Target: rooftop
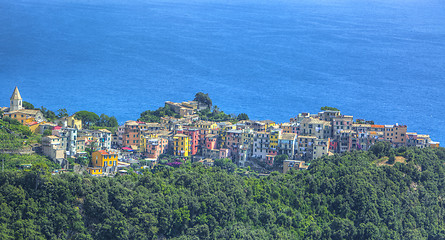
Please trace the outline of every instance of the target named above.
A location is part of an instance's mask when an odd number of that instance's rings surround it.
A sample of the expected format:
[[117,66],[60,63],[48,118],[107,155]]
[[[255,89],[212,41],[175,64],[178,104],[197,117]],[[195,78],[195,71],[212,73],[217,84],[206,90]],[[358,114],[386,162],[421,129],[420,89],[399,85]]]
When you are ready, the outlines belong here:
[[174,135],[174,137],[189,137],[187,135],[183,134],[178,134]]
[[17,86],[16,86],[12,95],[10,99],[11,100],[21,100],[22,98],[20,94]]
[[279,139],[286,140],[294,140],[297,134],[295,133],[283,133],[282,135],[281,133],[281,138]]

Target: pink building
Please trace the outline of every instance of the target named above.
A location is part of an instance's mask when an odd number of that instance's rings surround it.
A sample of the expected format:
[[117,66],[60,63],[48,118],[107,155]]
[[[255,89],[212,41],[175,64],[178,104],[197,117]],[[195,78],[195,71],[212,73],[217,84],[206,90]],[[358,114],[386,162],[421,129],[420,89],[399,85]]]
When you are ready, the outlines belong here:
[[239,148],[241,144],[242,130],[231,130],[227,131],[226,141],[226,145],[227,147],[231,152],[232,156],[238,157],[239,149]]
[[269,166],[273,166],[275,157],[277,156],[277,151],[272,149],[270,149],[269,148],[268,153],[266,156],[266,164],[271,165]]
[[158,138],[154,139],[151,139],[147,141],[145,155],[148,158],[156,159],[160,156],[159,155],[166,153],[168,148],[168,139],[164,138]]
[[205,137],[205,148],[210,149],[208,150],[212,150],[216,148],[216,145],[217,139],[216,135],[210,134]]
[[191,141],[190,148],[190,154],[192,155],[196,155],[198,151],[200,136],[200,130],[198,129],[187,129],[183,131],[186,135],[190,136],[190,143]]

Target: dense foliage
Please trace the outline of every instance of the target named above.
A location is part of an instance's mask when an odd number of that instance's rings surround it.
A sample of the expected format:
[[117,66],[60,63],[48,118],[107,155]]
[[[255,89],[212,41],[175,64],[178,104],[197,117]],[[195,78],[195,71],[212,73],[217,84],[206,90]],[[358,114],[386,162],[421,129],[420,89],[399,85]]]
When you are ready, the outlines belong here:
[[13,170],[20,168],[20,165],[24,164],[29,165],[29,164],[33,165],[42,166],[47,169],[51,171],[52,170],[60,168],[60,166],[49,159],[47,157],[36,154],[23,155],[11,154],[0,154],[0,159],[2,162],[2,166],[6,171]]
[[180,115],[174,112],[169,105],[166,105],[166,106],[158,108],[156,111],[147,110],[141,113],[139,120],[138,118],[139,121],[148,122],[160,122],[161,118],[161,117],[172,116],[170,117],[180,118]]
[[340,110],[334,107],[325,106],[320,108],[322,109],[320,110],[325,111],[340,111]]
[[57,118],[56,114],[52,111],[42,106],[41,107],[40,109],[39,109],[42,113],[45,119],[47,119],[49,121],[53,121],[57,119]]
[[87,128],[91,128],[95,126],[99,127],[112,128],[119,126],[117,120],[114,116],[110,117],[104,114],[101,114],[100,117],[95,113],[94,112],[84,111],[79,111],[75,113],[75,118],[83,121],[82,122],[83,127]]
[[36,139],[37,136],[33,135],[29,128],[23,125],[18,121],[14,119],[8,117],[4,117],[4,118],[0,120],[0,151],[7,150],[17,150],[23,148],[26,144],[33,143]]
[[198,104],[202,104],[207,106],[207,108],[211,108],[212,104],[212,101],[207,92],[206,94],[199,92],[195,94],[194,102],[195,101],[199,102],[198,103]]
[[216,105],[213,108],[213,112],[212,110],[211,112],[209,108],[199,111],[198,114],[200,117],[200,119],[209,121],[220,122],[227,121],[236,122],[237,120],[235,115],[231,114],[227,114],[223,111],[217,106]]
[[198,114],[200,117],[200,119],[209,121],[220,122],[229,121],[235,123],[242,120],[249,120],[249,116],[245,113],[241,113],[237,116],[233,114],[227,114],[219,108],[216,104],[211,112],[210,109],[204,109],[198,112]]
[[22,103],[22,107],[25,109],[34,109],[34,105],[28,102],[24,101]]
[[290,171],[287,175],[274,172],[268,177],[252,178],[231,173],[218,167],[206,168],[197,164],[184,164],[177,168],[157,168],[152,172],[144,172],[144,176],[138,175],[118,176],[114,178],[97,178],[69,173],[51,177],[40,169],[28,172],[7,172],[0,174],[0,239],[151,239],[155,238],[200,239],[445,239],[444,211],[445,177],[445,149],[419,149],[405,148],[395,151],[397,155],[405,157],[406,163],[396,162],[394,166],[379,166],[375,163],[392,151],[381,146],[368,152],[355,152],[314,160],[307,171]]

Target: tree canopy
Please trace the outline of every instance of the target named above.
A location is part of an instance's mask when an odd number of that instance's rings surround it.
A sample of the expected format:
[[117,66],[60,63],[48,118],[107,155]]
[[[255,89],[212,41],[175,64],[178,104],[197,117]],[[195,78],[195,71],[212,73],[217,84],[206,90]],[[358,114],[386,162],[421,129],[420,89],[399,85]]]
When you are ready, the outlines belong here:
[[98,122],[100,119],[100,117],[95,113],[87,111],[80,111],[75,113],[75,118],[81,120],[83,125],[88,128],[89,126],[94,124]]
[[199,92],[195,94],[195,96],[194,101],[198,101],[197,102],[205,105],[209,108],[213,107],[212,106],[212,101],[209,96],[208,93],[205,94],[201,92]]
[[320,108],[322,109],[320,110],[325,111],[329,111],[327,110],[334,111],[340,111],[340,110],[334,107],[325,106]]
[[100,178],[69,173],[52,176],[47,173],[48,166],[39,163],[30,171],[6,171],[0,174],[0,239],[155,239],[159,238],[174,239],[445,239],[445,215],[443,197],[445,193],[445,148],[433,149],[402,148],[394,150],[396,154],[405,157],[406,163],[397,162],[392,166],[378,166],[376,162],[384,148],[378,151],[357,151],[314,160],[308,170],[302,171],[291,170],[286,174],[274,172],[266,177],[251,177],[232,173],[222,168],[229,160],[215,161],[215,167],[205,167],[197,163],[183,164],[179,168],[159,167],[151,171],[144,171],[142,175],[134,175]]
[[34,105],[28,102],[24,101],[22,101],[22,107],[26,109],[34,109]]
[[58,112],[57,117],[59,118],[68,117],[69,115],[66,109],[64,108],[62,109],[60,109],[56,112]]
[[48,109],[44,108],[46,107],[41,106],[40,110],[45,118],[49,121],[53,121],[53,120],[57,119],[57,118],[56,114],[52,111]]
[[176,113],[172,110],[170,106],[166,105],[166,106],[158,108],[158,109],[154,111],[150,110],[147,110],[141,113],[139,120],[138,118],[139,121],[148,122],[160,122],[161,118],[161,117],[172,116],[170,117],[180,118],[180,115]]
[[82,120],[82,123],[84,127],[89,128],[95,127],[114,128],[118,126],[118,124],[117,119],[113,116],[110,117],[102,113],[99,117],[96,113],[87,111],[80,111],[75,113],[75,118],[78,119]]
[[245,120],[249,120],[249,118],[247,114],[245,113],[241,113],[237,116],[237,120],[240,121]]

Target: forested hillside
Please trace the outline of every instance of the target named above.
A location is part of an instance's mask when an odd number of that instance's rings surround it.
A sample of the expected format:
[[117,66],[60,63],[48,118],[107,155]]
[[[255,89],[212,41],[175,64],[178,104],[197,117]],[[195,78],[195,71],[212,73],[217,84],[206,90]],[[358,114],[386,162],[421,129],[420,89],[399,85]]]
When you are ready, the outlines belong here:
[[55,176],[49,175],[44,167],[35,166],[31,171],[10,171],[0,174],[0,239],[227,239],[445,239],[445,190],[445,149],[399,149],[394,153],[405,158],[407,163],[396,163],[392,166],[376,164],[394,152],[384,148],[375,148],[368,152],[354,152],[313,161],[308,171],[291,171],[287,174],[274,173],[264,178],[251,178],[230,173],[217,167],[207,168],[195,164],[178,168],[160,168],[153,172],[145,172],[143,176],[136,175],[120,176],[113,178],[98,178],[67,173]]

